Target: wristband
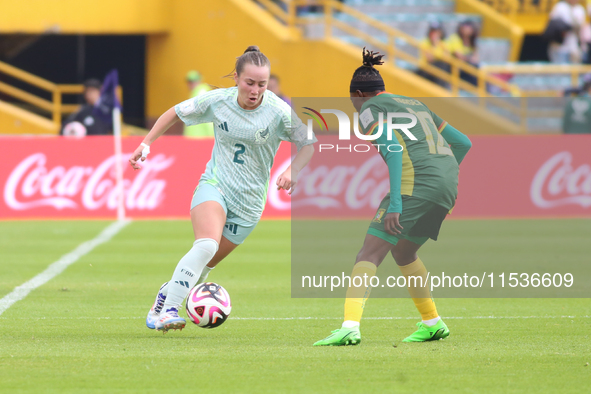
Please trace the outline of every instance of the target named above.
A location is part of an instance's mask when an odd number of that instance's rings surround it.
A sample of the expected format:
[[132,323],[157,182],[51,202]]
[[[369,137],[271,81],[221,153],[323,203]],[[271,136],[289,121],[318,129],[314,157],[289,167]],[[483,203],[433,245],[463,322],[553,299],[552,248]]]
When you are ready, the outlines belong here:
[[145,147],[144,148],[142,151],[142,153],[141,157],[143,158],[147,158],[147,156],[150,152],[150,146],[142,142],[140,145],[141,146]]

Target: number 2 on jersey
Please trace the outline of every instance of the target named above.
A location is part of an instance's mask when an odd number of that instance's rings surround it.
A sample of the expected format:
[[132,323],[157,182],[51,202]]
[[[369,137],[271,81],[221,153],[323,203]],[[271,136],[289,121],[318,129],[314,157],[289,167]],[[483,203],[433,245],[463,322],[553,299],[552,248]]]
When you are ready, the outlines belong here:
[[243,144],[235,144],[235,148],[236,147],[239,149],[235,152],[234,157],[234,162],[240,164],[244,164],[244,160],[239,158],[240,155],[244,153],[246,148],[245,147]]

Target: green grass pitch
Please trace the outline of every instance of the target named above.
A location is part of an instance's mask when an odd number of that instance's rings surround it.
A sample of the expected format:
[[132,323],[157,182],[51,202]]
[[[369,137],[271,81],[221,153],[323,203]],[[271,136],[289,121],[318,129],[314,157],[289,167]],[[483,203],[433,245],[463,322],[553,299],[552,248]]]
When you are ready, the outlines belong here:
[[[401,344],[401,339],[412,332],[419,317],[410,299],[370,299],[366,305],[360,347],[318,348],[310,346],[341,324],[343,301],[338,299],[290,299],[290,223],[278,221],[262,221],[246,243],[210,274],[210,279],[223,285],[232,296],[233,308],[229,321],[217,329],[205,330],[188,323],[186,330],[162,334],[145,328],[145,316],[160,285],[169,278],[176,264],[191,245],[192,232],[188,221],[135,221],[107,243],[99,246],[52,280],[32,292],[0,315],[0,393],[227,393],[518,393],[522,392],[583,393],[591,388],[591,308],[590,299],[436,299],[438,309],[450,328],[451,336],[443,341],[418,344]],[[591,220],[524,220],[520,221],[449,221],[444,226],[445,240],[428,243],[420,255],[426,265],[437,264],[438,258],[481,259],[492,265],[502,249],[493,236],[518,225],[525,230],[516,232],[529,256],[547,263],[549,259],[589,258]],[[48,221],[44,222],[0,222],[0,299],[84,241],[94,238],[109,223],[101,221]],[[537,243],[543,233],[549,235]]]

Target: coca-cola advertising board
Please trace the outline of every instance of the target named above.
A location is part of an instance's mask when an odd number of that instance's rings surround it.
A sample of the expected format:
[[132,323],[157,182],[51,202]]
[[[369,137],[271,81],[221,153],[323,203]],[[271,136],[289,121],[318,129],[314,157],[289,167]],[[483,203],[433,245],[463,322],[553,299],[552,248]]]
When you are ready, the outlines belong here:
[[[460,167],[459,197],[451,218],[540,217],[591,217],[591,135],[561,136],[471,136],[473,146]],[[112,137],[88,137],[83,139],[6,137],[0,139],[2,162],[0,169],[0,219],[39,218],[115,218],[118,203]],[[320,137],[313,160],[299,176],[295,193],[291,197],[273,187],[276,177],[289,166],[293,153],[288,142],[281,145],[272,169],[267,204],[263,218],[288,218],[293,215],[350,218],[370,218],[389,187],[388,170],[373,148],[367,150],[329,137]],[[141,141],[140,137],[123,138],[124,200],[127,216],[133,218],[188,218],[189,207],[193,191],[211,155],[213,141],[187,139],[182,137],[164,136],[153,145],[151,154],[141,170],[133,171],[126,160]]]
[[[0,150],[4,159],[0,172],[0,184],[2,188],[2,198],[0,204],[0,217],[4,219],[11,218],[115,218],[117,210],[118,200],[113,137],[94,136],[81,139],[59,137],[45,138],[0,138]],[[124,200],[126,216],[132,218],[188,218],[192,194],[211,154],[214,140],[194,140],[176,136],[165,136],[158,140],[147,160],[142,163],[142,170],[133,171],[127,160],[143,139],[136,137],[124,138],[122,161],[125,196]],[[290,151],[288,143],[279,150],[275,163],[277,168],[287,161],[289,166]],[[280,210],[272,208],[266,209],[265,216],[284,218],[289,215],[289,207]]]

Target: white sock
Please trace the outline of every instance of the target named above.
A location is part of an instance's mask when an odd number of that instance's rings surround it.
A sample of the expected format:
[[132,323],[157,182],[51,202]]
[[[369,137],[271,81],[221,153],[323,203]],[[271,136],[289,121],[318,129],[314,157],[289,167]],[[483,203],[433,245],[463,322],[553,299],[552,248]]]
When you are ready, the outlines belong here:
[[163,309],[164,313],[171,307],[179,308],[191,289],[194,287],[204,268],[213,257],[218,250],[219,246],[215,240],[207,238],[203,238],[195,241],[192,248],[179,262],[168,285],[168,294]]
[[[209,274],[215,267],[209,267],[206,265],[203,269],[200,277],[196,283],[196,285],[200,284],[205,282]],[[166,297],[168,294],[168,286],[169,282],[164,283],[159,290],[159,293],[161,293]]]
[[422,320],[422,323],[428,326],[432,326],[436,324],[441,319],[438,315],[438,317],[432,319],[426,320]]
[[168,286],[169,282],[165,282],[167,283],[163,284],[159,290],[159,293],[161,293],[166,297],[168,293]]
[[206,265],[203,269],[201,275],[198,280],[197,283],[198,284],[204,283],[206,280],[209,274],[215,267],[210,267]]
[[359,327],[360,325],[360,323],[355,321],[347,320],[343,322],[342,327],[343,328],[352,328]]

